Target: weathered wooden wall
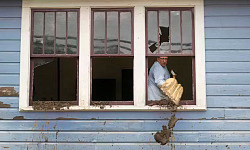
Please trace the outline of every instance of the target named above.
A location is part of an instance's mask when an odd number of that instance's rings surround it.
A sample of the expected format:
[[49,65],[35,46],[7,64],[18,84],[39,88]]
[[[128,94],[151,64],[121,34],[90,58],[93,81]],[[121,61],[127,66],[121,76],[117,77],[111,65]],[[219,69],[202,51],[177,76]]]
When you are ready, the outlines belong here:
[[[250,1],[246,0],[205,0],[206,63],[207,91],[207,111],[203,112],[178,112],[176,117],[184,119],[177,122],[174,132],[174,137],[169,145],[161,146],[154,141],[153,134],[157,131],[161,130],[161,126],[167,124],[171,114],[168,112],[18,112],[18,98],[16,93],[12,91],[10,94],[0,96],[0,149],[11,149],[15,150],[20,149],[56,149],[60,150],[79,149],[105,149],[109,150],[126,149],[132,150],[145,149],[179,149],[183,150],[200,149],[214,150],[229,149],[250,149]],[[19,66],[21,15],[21,0],[0,0],[0,87],[13,87],[18,93],[19,85]]]

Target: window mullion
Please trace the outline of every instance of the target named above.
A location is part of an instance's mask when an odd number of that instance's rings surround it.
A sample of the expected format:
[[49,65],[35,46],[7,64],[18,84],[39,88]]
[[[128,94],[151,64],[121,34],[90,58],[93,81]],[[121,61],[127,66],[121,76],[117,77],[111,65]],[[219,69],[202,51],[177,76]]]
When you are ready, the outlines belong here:
[[[91,8],[89,7],[81,7],[80,10],[80,16],[79,21],[80,19],[79,26],[79,50],[81,50],[79,53],[79,106],[84,107],[89,107],[90,105],[90,91],[91,87],[90,85],[91,81],[90,70],[90,61],[91,63],[90,55],[91,49],[90,51],[91,45],[90,47],[91,39],[90,37],[91,33],[91,14]],[[93,48],[93,43],[92,45],[92,50]]]
[[141,50],[145,48],[145,7],[143,6],[135,6],[134,9],[134,105],[137,107],[141,107],[145,106],[146,92],[146,75],[145,70],[146,72],[145,66],[146,68],[145,61],[145,50]]

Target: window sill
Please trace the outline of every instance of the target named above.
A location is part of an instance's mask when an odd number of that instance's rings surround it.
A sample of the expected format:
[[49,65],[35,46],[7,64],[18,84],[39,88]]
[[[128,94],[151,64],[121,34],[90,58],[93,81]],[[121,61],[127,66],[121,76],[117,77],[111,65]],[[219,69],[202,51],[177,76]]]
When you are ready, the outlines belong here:
[[[21,108],[20,107],[19,111],[26,112],[37,112],[35,111],[44,112],[55,112],[60,111],[58,112],[65,111],[171,111],[167,108],[158,106],[143,106],[143,107],[127,105],[115,105],[117,106],[111,105],[107,105],[105,106],[91,106],[85,107],[77,106],[63,107],[59,109],[61,110],[34,110],[32,106]],[[177,108],[177,111],[206,111],[206,106],[187,105],[184,105]]]

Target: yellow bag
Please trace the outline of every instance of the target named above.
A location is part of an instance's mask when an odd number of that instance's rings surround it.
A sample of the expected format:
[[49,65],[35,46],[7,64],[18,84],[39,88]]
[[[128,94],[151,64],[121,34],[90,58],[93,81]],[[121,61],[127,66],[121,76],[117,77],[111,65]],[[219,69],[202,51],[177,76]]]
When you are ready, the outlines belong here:
[[177,81],[175,78],[175,75],[174,78],[170,78],[165,81],[165,82],[161,87],[161,89],[165,95],[169,97],[169,99],[177,105],[178,105],[183,93],[183,88],[180,83],[179,85]]

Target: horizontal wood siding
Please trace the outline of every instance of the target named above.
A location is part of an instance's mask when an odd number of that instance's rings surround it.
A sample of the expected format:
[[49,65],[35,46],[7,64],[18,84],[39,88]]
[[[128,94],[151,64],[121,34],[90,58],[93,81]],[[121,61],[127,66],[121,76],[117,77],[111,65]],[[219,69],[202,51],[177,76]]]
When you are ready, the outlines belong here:
[[[176,117],[181,119],[177,123],[174,129],[173,137],[168,145],[162,146],[155,142],[153,135],[157,131],[161,130],[162,125],[166,125],[171,116],[170,112],[18,112],[19,97],[9,96],[4,96],[0,97],[0,134],[0,149],[9,149],[14,150],[18,149],[61,150],[79,150],[86,149],[115,150],[119,149],[124,150],[152,149],[156,150],[161,149],[192,150],[190,149],[224,150],[222,149],[246,150],[250,150],[250,50],[250,0],[205,0],[205,26],[206,48],[206,70],[207,92],[207,111],[193,112],[177,112]],[[20,54],[21,10],[21,0],[0,0],[0,87],[12,87],[19,93]]]

